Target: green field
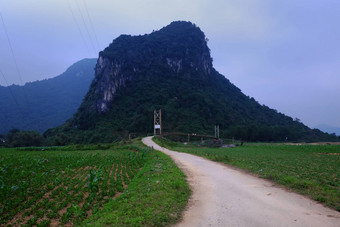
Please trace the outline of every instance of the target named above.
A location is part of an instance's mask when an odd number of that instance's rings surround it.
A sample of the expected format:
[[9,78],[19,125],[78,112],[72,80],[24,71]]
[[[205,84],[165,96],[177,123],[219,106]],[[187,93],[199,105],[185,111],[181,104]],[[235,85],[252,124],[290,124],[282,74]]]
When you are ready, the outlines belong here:
[[177,168],[170,158],[158,152],[153,152],[138,141],[130,144],[120,145],[104,145],[56,147],[34,148],[0,149],[0,225],[23,225],[30,226],[35,225],[40,226],[77,224],[82,225],[89,222],[93,225],[100,225],[104,223],[108,225],[122,225],[145,226],[164,225],[176,222],[179,218],[187,202],[190,192],[183,173]]
[[247,144],[233,148],[214,148],[202,147],[198,144],[185,145],[160,138],[153,139],[161,145],[177,151],[185,152],[201,156],[211,160],[221,162],[244,169],[259,176],[273,181],[279,184],[290,188],[298,193],[303,194],[336,210],[340,211],[340,145],[306,145],[264,144]]

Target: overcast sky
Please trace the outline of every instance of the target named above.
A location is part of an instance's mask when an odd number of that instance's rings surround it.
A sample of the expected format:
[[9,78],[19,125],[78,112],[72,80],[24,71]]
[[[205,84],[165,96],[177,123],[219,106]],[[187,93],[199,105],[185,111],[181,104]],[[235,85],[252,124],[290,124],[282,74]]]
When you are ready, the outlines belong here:
[[312,128],[320,124],[327,124],[340,128],[340,0],[334,0],[170,0],[17,0],[0,0],[0,75],[0,85],[20,84],[57,76],[63,72],[72,64],[84,58],[96,58],[99,52],[121,34],[145,34],[161,28],[176,20],[190,21],[198,25],[208,38],[215,69],[224,75],[247,95],[266,105],[301,121]]

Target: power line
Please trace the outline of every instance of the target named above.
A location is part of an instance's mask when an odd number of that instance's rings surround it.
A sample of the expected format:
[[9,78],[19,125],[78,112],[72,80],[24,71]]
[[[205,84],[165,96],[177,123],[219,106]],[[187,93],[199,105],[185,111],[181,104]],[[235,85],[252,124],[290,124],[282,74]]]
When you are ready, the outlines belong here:
[[66,0],[66,1],[68,5],[68,7],[71,13],[73,20],[74,21],[79,32],[84,43],[88,53],[91,55],[91,52],[86,41],[86,39],[85,39],[80,27],[80,26],[75,16],[71,6],[68,0]]
[[82,19],[86,32],[89,38],[89,40],[95,54],[96,54],[96,52],[94,44],[91,36],[87,25],[85,19],[81,10],[79,4],[77,0],[75,0],[76,4],[77,7]]
[[[1,13],[0,14],[1,20],[3,25],[6,36],[8,42],[15,66],[16,69],[19,76],[20,81],[22,85],[20,87],[22,88],[25,102],[26,103],[28,107],[29,105],[28,94],[25,88],[22,78],[21,73],[18,66],[16,59],[9,36],[4,20]],[[24,112],[20,105],[15,97],[13,92],[7,81],[5,76],[1,70],[2,77],[4,78],[6,84],[15,103],[22,118],[23,128],[29,128],[30,124],[31,125],[27,119],[27,114],[24,114]]]
[[4,29],[6,36],[8,44],[10,48],[10,49],[13,59],[17,72],[18,73],[21,84],[23,84],[23,83],[20,71],[18,66],[17,63],[14,53],[9,37],[6,27],[6,26],[3,19],[1,12],[0,15]]
[[[10,40],[6,27],[6,26],[3,19],[1,12],[0,15],[4,29],[8,43],[8,45],[9,45],[12,56],[15,66],[16,69],[21,83],[22,85],[24,84],[22,78],[18,65],[16,60],[12,46]],[[22,86],[23,92],[24,90],[24,94],[27,104],[28,102],[28,96],[26,91],[24,87],[25,86]]]
[[89,18],[90,26],[94,35],[98,50],[100,47],[99,42],[97,37],[95,29],[93,25],[92,20],[89,13],[86,1],[84,0],[83,0],[83,4],[87,14],[88,20]]
[[4,80],[6,85],[9,87],[7,80],[5,76],[1,70],[0,71],[0,72]]

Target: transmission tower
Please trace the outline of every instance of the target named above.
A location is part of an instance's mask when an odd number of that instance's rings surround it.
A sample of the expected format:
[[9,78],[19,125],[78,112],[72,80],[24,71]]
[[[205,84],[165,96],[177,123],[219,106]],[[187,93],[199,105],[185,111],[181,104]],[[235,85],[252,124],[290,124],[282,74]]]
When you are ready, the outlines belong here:
[[154,135],[160,135],[162,134],[161,125],[161,109],[159,110],[154,110]]

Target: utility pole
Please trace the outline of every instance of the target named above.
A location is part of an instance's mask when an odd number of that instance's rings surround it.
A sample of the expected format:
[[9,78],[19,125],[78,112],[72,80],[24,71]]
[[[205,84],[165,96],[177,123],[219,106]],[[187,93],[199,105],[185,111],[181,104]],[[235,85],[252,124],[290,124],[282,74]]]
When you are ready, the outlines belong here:
[[160,135],[162,134],[161,123],[161,109],[159,110],[154,110],[154,135]]
[[219,140],[219,125],[215,125],[215,138],[218,138]]

